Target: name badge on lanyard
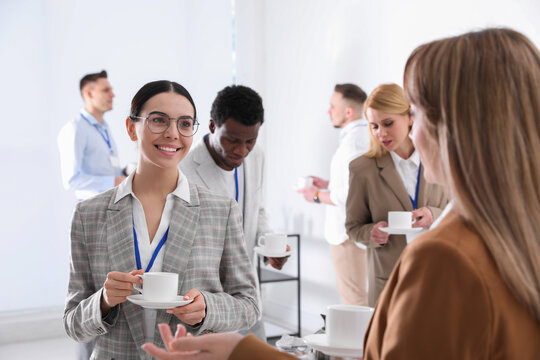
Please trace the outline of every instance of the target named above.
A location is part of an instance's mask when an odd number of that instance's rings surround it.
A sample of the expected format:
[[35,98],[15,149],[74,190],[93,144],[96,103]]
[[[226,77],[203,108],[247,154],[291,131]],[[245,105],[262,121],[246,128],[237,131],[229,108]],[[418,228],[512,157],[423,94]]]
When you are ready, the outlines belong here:
[[120,166],[120,162],[118,158],[114,152],[109,134],[108,133],[107,129],[96,124],[97,125],[94,125],[106,143],[109,149],[110,157],[109,155],[109,160],[111,164],[112,167],[119,168]]
[[[120,162],[118,158],[114,153],[110,137],[106,128],[98,123],[93,123],[93,125],[98,132],[106,143],[110,153],[109,160],[112,166],[115,167],[120,167]],[[89,122],[90,122],[82,113],[81,114],[82,117]]]
[[110,162],[112,166],[117,168],[120,167],[120,163],[119,159],[115,155],[111,154],[109,158]]

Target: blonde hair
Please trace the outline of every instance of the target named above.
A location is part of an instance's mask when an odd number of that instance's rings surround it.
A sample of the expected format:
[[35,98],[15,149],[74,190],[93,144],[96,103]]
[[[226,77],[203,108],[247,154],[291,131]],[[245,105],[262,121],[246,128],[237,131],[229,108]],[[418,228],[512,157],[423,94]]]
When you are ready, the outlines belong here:
[[[391,114],[404,115],[409,113],[410,105],[405,98],[403,90],[398,84],[382,84],[371,92],[364,105],[364,115],[367,120],[367,109],[369,108]],[[368,150],[364,155],[371,158],[378,158],[386,154],[388,152],[374,135],[370,125],[369,129],[370,133],[370,145]]]
[[438,144],[442,171],[458,212],[483,240],[492,256],[504,281],[518,299],[528,307],[536,320],[540,322],[540,190],[540,82],[540,53],[530,40],[518,32],[508,29],[487,29],[433,42],[418,47],[407,60],[404,82],[407,98],[425,112],[429,136]]

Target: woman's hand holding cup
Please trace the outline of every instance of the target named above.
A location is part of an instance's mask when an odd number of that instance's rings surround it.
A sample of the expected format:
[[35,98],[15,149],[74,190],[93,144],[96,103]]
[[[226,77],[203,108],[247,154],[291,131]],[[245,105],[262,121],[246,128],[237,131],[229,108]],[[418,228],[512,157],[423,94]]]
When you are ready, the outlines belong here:
[[194,301],[187,305],[182,306],[167,310],[167,313],[175,315],[179,320],[185,323],[190,325],[194,325],[200,323],[205,318],[206,312],[206,305],[204,297],[198,289],[194,288],[188,291],[184,297],[184,300],[194,299],[192,300]]
[[377,244],[383,246],[387,243],[389,236],[389,234],[380,230],[381,227],[387,227],[388,225],[386,221],[382,221],[375,224],[370,233],[372,240]]
[[429,208],[425,207],[423,207],[412,211],[412,216],[415,221],[412,225],[412,227],[415,227],[428,228],[432,225],[433,221],[434,221],[433,216]]
[[142,280],[136,275],[145,273],[143,270],[134,270],[129,273],[124,273],[115,271],[107,273],[107,278],[103,286],[103,289],[101,301],[101,310],[103,315],[107,314],[111,308],[127,300],[127,296],[131,295],[133,289],[133,284],[142,284]]

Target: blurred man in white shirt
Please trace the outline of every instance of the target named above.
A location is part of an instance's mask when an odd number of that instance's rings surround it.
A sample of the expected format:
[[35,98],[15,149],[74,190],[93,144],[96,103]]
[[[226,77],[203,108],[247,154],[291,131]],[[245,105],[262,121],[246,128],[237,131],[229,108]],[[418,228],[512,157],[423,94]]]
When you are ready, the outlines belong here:
[[99,73],[85,75],[80,82],[80,91],[84,102],[84,106],[76,117],[67,123],[60,132],[58,138],[58,144],[60,153],[63,184],[66,189],[73,189],[78,202],[87,199],[119,184],[126,176],[125,170],[120,166],[117,148],[109,127],[104,118],[104,114],[112,109],[114,94],[110,83],[107,78],[107,74],[104,70]]
[[363,117],[363,105],[367,97],[366,93],[359,87],[353,84],[337,84],[331,97],[329,113],[333,127],[341,129],[339,145],[332,158],[329,181],[311,175],[314,185],[299,190],[308,202],[328,204],[326,211],[325,237],[330,245],[330,250],[336,273],[337,288],[345,303],[355,305],[367,305],[366,272],[366,251],[362,244],[356,244],[348,238],[345,226],[345,208],[349,185],[349,162],[367,151],[369,144],[369,134],[368,123]]

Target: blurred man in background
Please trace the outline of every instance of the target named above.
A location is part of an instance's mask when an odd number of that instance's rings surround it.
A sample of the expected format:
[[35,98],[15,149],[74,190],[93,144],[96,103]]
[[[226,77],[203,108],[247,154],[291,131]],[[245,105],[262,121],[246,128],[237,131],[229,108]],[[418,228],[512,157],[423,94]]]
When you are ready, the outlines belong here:
[[328,112],[333,126],[340,129],[340,136],[339,145],[331,160],[330,179],[328,181],[315,176],[311,176],[314,185],[298,190],[308,202],[327,204],[325,227],[325,237],[330,245],[330,250],[336,273],[336,279],[338,291],[346,304],[359,305],[367,305],[366,272],[366,250],[362,244],[356,244],[348,238],[345,226],[346,214],[346,203],[349,185],[349,162],[367,151],[369,146],[369,130],[367,121],[363,117],[363,105],[368,96],[359,86],[352,84],[337,84],[330,100],[330,108]]

